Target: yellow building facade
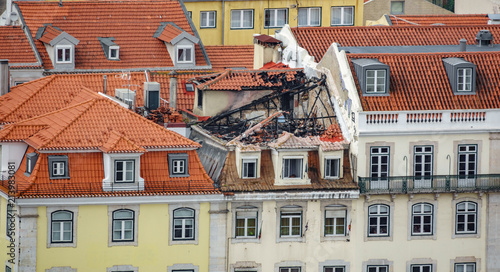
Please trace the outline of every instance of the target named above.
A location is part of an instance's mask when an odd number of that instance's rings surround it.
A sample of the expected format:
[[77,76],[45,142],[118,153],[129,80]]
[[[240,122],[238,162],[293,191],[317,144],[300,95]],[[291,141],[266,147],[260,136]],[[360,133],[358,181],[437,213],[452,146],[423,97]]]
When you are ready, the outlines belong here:
[[275,31],[288,24],[292,27],[325,26],[358,26],[363,25],[363,0],[332,0],[322,1],[318,0],[298,1],[257,0],[245,1],[206,1],[188,0],[184,3],[202,40],[205,45],[238,45],[253,44],[253,34],[263,34],[274,35]]

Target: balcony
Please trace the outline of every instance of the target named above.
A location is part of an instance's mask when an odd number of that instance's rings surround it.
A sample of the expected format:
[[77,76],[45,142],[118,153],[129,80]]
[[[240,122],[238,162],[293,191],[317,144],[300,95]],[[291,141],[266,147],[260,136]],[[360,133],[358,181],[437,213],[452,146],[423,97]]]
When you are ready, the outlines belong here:
[[500,174],[485,174],[483,175],[471,175],[467,176],[447,175],[439,175],[428,177],[420,176],[416,177],[412,176],[404,176],[380,178],[375,178],[359,177],[358,182],[360,189],[360,194],[370,195],[371,194],[402,194],[425,193],[468,192],[500,191]]

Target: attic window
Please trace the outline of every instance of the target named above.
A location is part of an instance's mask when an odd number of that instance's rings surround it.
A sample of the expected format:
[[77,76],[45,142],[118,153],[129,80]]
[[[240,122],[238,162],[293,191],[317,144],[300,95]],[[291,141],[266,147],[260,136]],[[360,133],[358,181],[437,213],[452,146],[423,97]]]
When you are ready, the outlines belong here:
[[26,164],[26,172],[25,172],[28,177],[32,172],[36,163],[38,158],[38,154],[36,153],[30,153],[25,157],[27,157]]
[[119,59],[119,46],[113,46],[109,47],[109,59],[115,60]]
[[190,83],[186,83],[185,86],[185,88],[187,92],[194,92],[194,85]]
[[64,155],[65,156],[48,156],[48,163],[49,173],[50,179],[69,179],[69,177],[68,156]]
[[475,94],[476,68],[474,64],[465,60],[461,58],[447,58],[443,60],[445,67],[452,90],[455,95],[464,95]]
[[119,49],[120,49],[119,45],[114,42],[116,38],[112,37],[99,37],[97,38],[101,44],[105,57],[109,60],[119,60]]
[[56,47],[56,63],[71,63],[72,61],[72,46],[70,45],[59,45],[57,46]]
[[359,85],[362,91],[362,94],[366,96],[384,96],[389,95],[389,89],[390,67],[386,64],[382,63],[376,59],[359,59],[355,60],[352,60],[358,80]]
[[194,53],[193,46],[188,45],[184,45],[182,46],[177,46],[177,62],[180,63],[192,63],[194,58]]

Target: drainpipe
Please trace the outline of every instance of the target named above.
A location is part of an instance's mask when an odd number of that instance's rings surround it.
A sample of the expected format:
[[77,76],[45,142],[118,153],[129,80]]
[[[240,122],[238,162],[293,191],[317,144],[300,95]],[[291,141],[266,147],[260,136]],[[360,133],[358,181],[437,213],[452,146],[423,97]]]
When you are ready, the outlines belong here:
[[7,0],[6,3],[6,13],[7,17],[6,18],[5,25],[7,26],[11,25],[11,21],[12,5],[12,0]]
[[225,27],[224,29],[225,23],[225,0],[222,0],[222,30],[221,41],[223,46],[224,44],[224,35]]
[[103,78],[103,90],[104,94],[107,94],[107,75],[104,75]]
[[9,69],[8,60],[4,59],[2,60],[0,60],[0,95],[2,95],[7,94],[10,90],[9,86],[10,84]]
[[177,72],[173,71],[169,73],[170,79],[170,83],[169,98],[170,102],[169,106],[174,109],[177,110],[176,97],[177,99]]

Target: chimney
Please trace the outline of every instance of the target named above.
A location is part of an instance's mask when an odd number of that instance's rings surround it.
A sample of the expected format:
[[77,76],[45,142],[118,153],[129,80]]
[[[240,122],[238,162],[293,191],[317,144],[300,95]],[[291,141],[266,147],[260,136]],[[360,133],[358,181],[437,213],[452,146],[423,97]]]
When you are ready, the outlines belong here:
[[0,95],[2,95],[7,94],[10,90],[10,80],[9,71],[8,60],[4,59],[2,60],[0,60]]
[[107,94],[107,75],[104,75],[103,78],[103,90],[104,94]]
[[63,7],[62,0],[59,0],[59,7]]
[[466,46],[467,40],[463,38],[461,40],[460,38],[459,45],[459,51],[461,52],[465,52],[466,50]]
[[173,71],[169,73],[170,77],[170,84],[169,89],[170,87],[169,96],[169,104],[170,108],[175,108],[173,109],[177,110],[177,77],[178,73],[175,71]]
[[281,58],[281,52],[278,51],[278,48],[281,48],[282,42],[268,35],[263,34],[254,36],[254,69],[260,69],[266,64],[272,61],[277,63]]
[[488,30],[480,30],[476,36],[476,45],[480,47],[483,46],[493,46],[493,38],[494,40],[492,33]]

